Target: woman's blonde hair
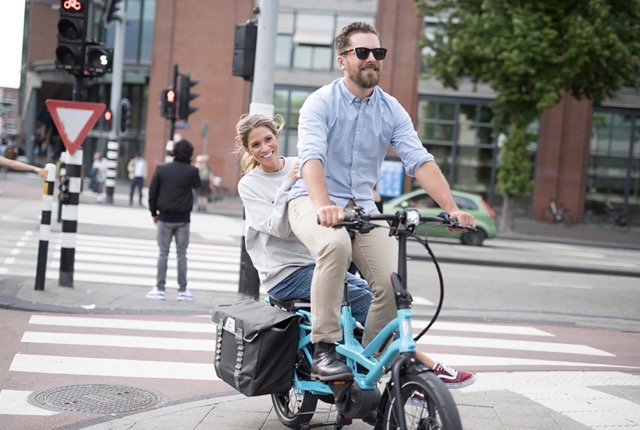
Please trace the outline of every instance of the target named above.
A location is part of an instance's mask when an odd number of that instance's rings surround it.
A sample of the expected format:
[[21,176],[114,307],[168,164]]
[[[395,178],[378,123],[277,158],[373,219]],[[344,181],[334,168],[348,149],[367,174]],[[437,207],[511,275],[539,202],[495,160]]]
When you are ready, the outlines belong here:
[[236,125],[235,152],[241,154],[241,168],[245,174],[258,167],[260,163],[250,155],[248,145],[248,136],[250,132],[259,127],[266,127],[271,130],[275,137],[279,138],[280,132],[284,126],[284,120],[281,115],[277,114],[273,120],[261,114],[244,114]]

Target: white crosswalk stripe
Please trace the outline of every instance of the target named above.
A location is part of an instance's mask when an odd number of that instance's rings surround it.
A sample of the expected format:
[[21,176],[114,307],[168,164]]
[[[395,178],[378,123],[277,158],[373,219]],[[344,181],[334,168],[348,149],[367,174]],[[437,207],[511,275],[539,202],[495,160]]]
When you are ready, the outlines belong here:
[[[10,372],[54,375],[59,384],[67,377],[156,378],[168,381],[219,382],[211,363],[215,347],[215,327],[207,316],[181,317],[179,321],[160,317],[123,317],[50,315],[34,314],[29,318],[29,326],[21,338],[21,352],[14,355],[9,368]],[[576,342],[557,341],[555,334],[538,327],[499,324],[454,322],[443,321],[435,323],[429,334],[419,341],[418,348],[433,358],[449,365],[478,372],[478,382],[460,391],[461,395],[477,391],[510,390],[567,415],[591,428],[595,428],[593,418],[574,414],[567,403],[549,402],[550,396],[562,395],[568,385],[576,397],[573,402],[584,403],[583,408],[594,409],[589,403],[590,396],[597,394],[590,386],[624,385],[640,386],[640,378],[613,371],[583,372],[574,368],[617,368],[631,370],[629,366],[616,366],[612,360],[616,355],[602,349]],[[31,392],[12,389],[0,391],[0,414],[40,416],[55,414],[32,406],[26,401]],[[628,423],[638,414],[638,406],[621,397],[600,392],[599,397],[607,402],[609,412],[595,411],[605,421],[623,409]],[[507,370],[513,366],[537,369],[545,367],[553,371],[519,372],[481,372],[484,366],[501,367]],[[464,353],[453,353],[447,349],[453,346],[462,346]],[[428,321],[416,319],[414,327],[423,325]],[[557,372],[558,368],[572,368],[572,372]],[[154,360],[141,351],[153,351]],[[95,351],[110,351],[105,356]]]
[[[151,287],[155,284],[157,257],[157,245],[155,240],[82,234],[77,234],[77,238],[74,268],[74,280],[81,282]],[[223,244],[201,243],[190,243],[188,250],[188,287],[193,290],[237,292],[240,264],[240,246],[236,243]],[[34,275],[37,260],[39,239],[32,231],[23,231],[3,239],[9,245],[5,250],[5,255],[0,254],[0,275],[26,276],[30,277]],[[53,233],[49,245],[46,279],[57,280],[59,275],[60,251],[60,233]],[[173,245],[169,255],[167,275],[167,285],[177,285],[175,248]]]

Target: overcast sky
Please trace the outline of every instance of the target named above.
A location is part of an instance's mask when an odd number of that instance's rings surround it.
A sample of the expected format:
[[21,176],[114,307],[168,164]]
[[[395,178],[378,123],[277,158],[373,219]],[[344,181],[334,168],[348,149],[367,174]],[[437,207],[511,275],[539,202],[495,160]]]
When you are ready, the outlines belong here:
[[24,16],[25,0],[0,0],[0,87],[18,88],[20,85],[20,74],[22,43]]

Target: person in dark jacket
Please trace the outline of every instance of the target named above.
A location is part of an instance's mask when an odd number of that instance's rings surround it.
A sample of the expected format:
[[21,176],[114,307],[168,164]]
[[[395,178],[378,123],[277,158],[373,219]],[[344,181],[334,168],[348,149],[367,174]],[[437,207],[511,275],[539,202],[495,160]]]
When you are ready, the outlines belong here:
[[189,243],[190,227],[190,214],[193,207],[193,189],[200,188],[200,179],[198,169],[190,164],[193,153],[193,146],[188,140],[180,140],[174,146],[172,154],[175,160],[157,166],[151,181],[149,191],[149,207],[153,220],[157,225],[157,241],[159,249],[156,287],[145,295],[148,299],[165,300],[165,291],[167,263],[172,238],[175,237],[176,245],[178,280],[179,287],[177,299],[181,301],[189,301],[194,300],[193,294],[187,290],[187,248]]

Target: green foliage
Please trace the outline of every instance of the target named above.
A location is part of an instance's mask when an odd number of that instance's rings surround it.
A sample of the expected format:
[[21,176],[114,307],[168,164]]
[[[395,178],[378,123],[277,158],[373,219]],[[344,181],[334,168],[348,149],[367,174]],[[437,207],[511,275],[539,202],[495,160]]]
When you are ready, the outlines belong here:
[[[518,173],[515,169],[529,167],[523,156],[529,141],[519,136],[520,130],[537,118],[544,110],[557,105],[564,91],[579,99],[588,98],[597,104],[616,93],[625,83],[633,85],[640,82],[640,0],[414,0],[421,15],[439,18],[439,29],[432,38],[423,38],[422,45],[430,48],[430,53],[425,59],[428,74],[440,80],[445,86],[457,88],[459,78],[466,77],[476,84],[482,82],[490,85],[496,91],[496,98],[491,107],[495,113],[494,121],[496,125],[508,123],[512,130],[507,147],[503,152],[499,176],[499,187],[508,195],[514,196],[528,188],[514,183],[525,183],[518,178],[530,175],[529,171]],[[523,144],[525,148],[511,148],[512,144]]]
[[434,53],[426,58],[428,73],[442,81],[445,85],[456,88],[458,77],[467,76],[475,83],[483,82],[491,85],[498,95],[493,109],[511,123],[511,114],[530,122],[542,111],[558,103],[561,90],[565,90],[578,99],[586,97],[598,103],[614,94],[626,82],[640,82],[638,73],[640,61],[640,3],[636,0],[520,0],[432,0],[426,1],[414,0],[424,16],[443,17],[440,21],[441,28],[432,40],[424,38],[423,43]]
[[535,135],[524,128],[517,127],[512,129],[500,151],[501,164],[498,173],[498,187],[503,195],[513,197],[525,194],[531,190],[533,184],[530,176],[531,166],[528,150],[528,145],[535,140]]

